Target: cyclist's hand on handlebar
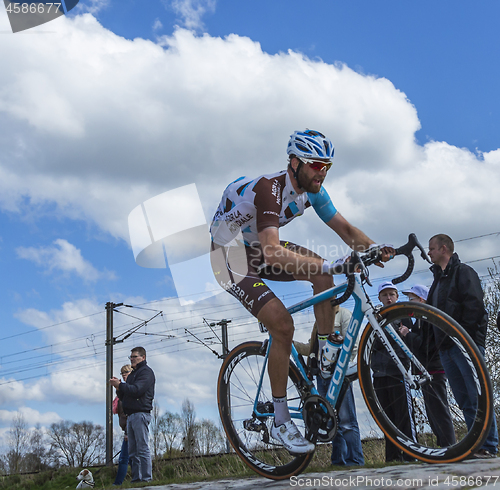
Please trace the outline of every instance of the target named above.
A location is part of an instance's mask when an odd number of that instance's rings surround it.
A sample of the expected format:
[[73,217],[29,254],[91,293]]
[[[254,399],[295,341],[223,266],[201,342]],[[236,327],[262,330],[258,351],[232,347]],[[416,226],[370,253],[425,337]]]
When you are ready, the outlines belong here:
[[373,244],[369,246],[369,250],[375,248],[379,250],[380,254],[380,258],[381,262],[376,262],[375,265],[383,268],[384,266],[382,262],[386,262],[394,258],[395,254],[396,254],[395,250],[393,246],[389,244]]

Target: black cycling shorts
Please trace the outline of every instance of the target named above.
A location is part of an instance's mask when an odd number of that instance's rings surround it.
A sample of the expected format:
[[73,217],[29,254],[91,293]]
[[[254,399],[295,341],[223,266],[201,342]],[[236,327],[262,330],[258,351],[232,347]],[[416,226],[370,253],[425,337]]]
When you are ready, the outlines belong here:
[[[263,306],[276,297],[272,291],[261,279],[276,281],[294,281],[296,277],[279,266],[274,267],[265,266],[261,247],[252,247],[241,244],[237,246],[218,246],[212,242],[211,258],[212,268],[216,279],[220,286],[236,298],[256,318]],[[303,255],[317,255],[312,252],[291,242],[280,241],[281,246]]]

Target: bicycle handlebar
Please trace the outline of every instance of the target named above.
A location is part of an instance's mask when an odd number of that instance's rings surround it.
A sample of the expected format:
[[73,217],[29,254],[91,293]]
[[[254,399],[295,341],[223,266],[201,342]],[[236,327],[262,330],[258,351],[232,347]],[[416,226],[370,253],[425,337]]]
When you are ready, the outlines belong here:
[[[333,272],[336,274],[346,274],[348,278],[348,285],[345,291],[341,297],[331,300],[332,306],[339,305],[347,300],[351,295],[354,289],[355,279],[353,273],[360,269],[364,270],[368,266],[381,261],[381,252],[379,248],[374,248],[366,252],[361,254],[356,251],[352,252],[350,261],[334,268]],[[395,285],[405,281],[413,272],[415,262],[412,251],[416,248],[420,249],[421,257],[428,262],[431,263],[423,247],[418,240],[415,234],[411,233],[408,238],[408,242],[394,250],[396,255],[405,255],[408,260],[407,270],[400,276],[391,281]]]

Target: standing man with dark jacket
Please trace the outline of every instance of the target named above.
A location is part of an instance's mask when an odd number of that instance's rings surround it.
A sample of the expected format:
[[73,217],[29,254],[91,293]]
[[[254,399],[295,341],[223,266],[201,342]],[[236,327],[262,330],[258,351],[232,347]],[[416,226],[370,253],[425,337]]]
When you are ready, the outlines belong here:
[[[468,332],[484,357],[488,317],[484,304],[482,287],[477,273],[469,266],[461,262],[458,256],[454,251],[454,242],[449,236],[442,234],[437,234],[429,240],[429,250],[428,254],[433,264],[431,270],[434,276],[434,280],[429,291],[427,302],[445,312],[458,322]],[[436,333],[436,344],[439,349],[441,360],[455,398],[464,414],[467,425],[470,427],[475,417],[477,402],[477,394],[473,374],[464,356],[450,338]],[[496,421],[494,416],[490,432],[482,448],[474,456],[478,458],[484,458],[495,457],[498,449],[498,435]]]
[[146,363],[146,350],[142,347],[136,347],[132,349],[130,359],[133,370],[129,375],[125,383],[120,383],[119,379],[113,377],[109,383],[117,389],[117,394],[122,402],[123,409],[127,416],[127,429],[130,461],[132,474],[132,482],[147,481],[152,481],[152,464],[149,446],[149,425],[151,418],[151,411],[153,407],[155,376],[153,371]]

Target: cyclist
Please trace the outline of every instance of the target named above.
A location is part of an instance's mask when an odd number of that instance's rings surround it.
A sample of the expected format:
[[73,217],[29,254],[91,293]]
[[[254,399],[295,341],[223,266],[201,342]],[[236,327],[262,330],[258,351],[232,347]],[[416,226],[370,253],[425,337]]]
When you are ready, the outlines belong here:
[[[330,139],[317,131],[307,129],[292,133],[287,148],[289,162],[286,170],[253,178],[242,177],[226,187],[211,226],[212,244],[211,260],[214,274],[219,284],[242,303],[256,318],[266,326],[272,336],[268,368],[273,398],[275,420],[270,434],[293,453],[302,454],[314,451],[314,445],[302,437],[289,414],[286,396],[289,360],[294,329],[292,318],[283,304],[261,279],[281,281],[306,280],[312,283],[315,294],[332,287],[331,264],[312,251],[289,242],[280,241],[279,229],[312,206],[321,219],[351,248],[361,251],[377,245],[360,230],[349,223],[337,210],[322,185],[333,162],[334,147]],[[314,311],[318,327],[318,336],[320,352],[333,328],[335,312],[327,301],[314,306]],[[390,246],[381,245],[383,262],[393,257],[394,249]],[[331,375],[325,366],[320,366],[324,376]]]

